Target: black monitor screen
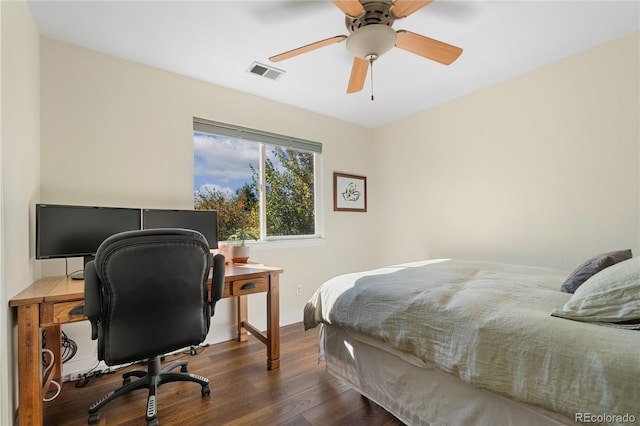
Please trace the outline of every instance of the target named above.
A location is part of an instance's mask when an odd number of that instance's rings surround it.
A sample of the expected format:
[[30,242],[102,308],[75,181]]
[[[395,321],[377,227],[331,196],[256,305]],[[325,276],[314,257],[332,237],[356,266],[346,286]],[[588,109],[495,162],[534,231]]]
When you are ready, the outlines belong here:
[[95,255],[98,247],[107,237],[120,232],[141,229],[141,209],[127,208],[76,206],[67,205],[36,204],[36,259],[74,257],[86,257]]
[[176,210],[154,209],[143,209],[143,229],[162,228],[179,228],[196,230],[205,236],[208,242],[210,248],[214,249],[218,247],[217,223],[217,211],[213,210]]

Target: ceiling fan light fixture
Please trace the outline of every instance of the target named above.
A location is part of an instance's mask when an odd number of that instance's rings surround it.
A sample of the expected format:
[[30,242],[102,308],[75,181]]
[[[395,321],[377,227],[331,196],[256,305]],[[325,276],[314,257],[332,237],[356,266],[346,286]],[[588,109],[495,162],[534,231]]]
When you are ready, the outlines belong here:
[[372,57],[377,58],[395,46],[396,42],[396,32],[389,26],[382,24],[371,24],[366,26],[358,28],[350,34],[346,41],[346,48],[352,54],[357,57],[368,60]]

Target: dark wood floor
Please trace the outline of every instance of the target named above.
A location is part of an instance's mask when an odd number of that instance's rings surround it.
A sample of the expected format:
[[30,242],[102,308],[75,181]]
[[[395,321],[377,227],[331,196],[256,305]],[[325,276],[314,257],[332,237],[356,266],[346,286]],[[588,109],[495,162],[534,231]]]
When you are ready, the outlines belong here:
[[[190,372],[208,377],[212,395],[202,398],[199,384],[185,382],[168,383],[160,387],[158,397],[158,421],[161,426],[236,425],[403,425],[395,417],[326,373],[324,363],[317,362],[317,329],[304,332],[301,323],[281,328],[281,368],[269,372],[266,367],[266,352],[263,344],[249,336],[249,342],[240,343],[233,341],[216,344],[199,350],[197,355],[181,354],[167,357],[166,362],[178,359],[188,359]],[[55,400],[45,403],[44,425],[87,425],[87,407],[121,384],[121,371],[100,376],[84,387],[76,387],[74,382],[64,383],[60,394]],[[108,404],[102,409],[100,425],[144,425],[147,390],[135,391]]]

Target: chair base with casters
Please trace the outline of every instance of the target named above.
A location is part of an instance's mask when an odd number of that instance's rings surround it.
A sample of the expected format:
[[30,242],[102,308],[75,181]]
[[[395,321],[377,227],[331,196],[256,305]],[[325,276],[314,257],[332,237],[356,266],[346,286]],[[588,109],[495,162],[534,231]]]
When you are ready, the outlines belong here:
[[[90,406],[88,424],[91,425],[99,422],[100,418],[99,410],[106,404],[127,393],[138,389],[145,388],[149,390],[147,402],[146,418],[147,426],[155,426],[159,423],[156,418],[157,410],[157,391],[159,386],[165,383],[179,381],[191,381],[202,385],[201,393],[202,397],[210,395],[210,391],[209,382],[207,378],[187,372],[187,361],[174,361],[161,368],[160,360],[160,356],[156,356],[148,361],[148,371],[138,370],[134,370],[123,374],[123,387],[111,392]],[[172,372],[172,371],[180,366],[180,372]],[[133,382],[131,377],[138,377]]]

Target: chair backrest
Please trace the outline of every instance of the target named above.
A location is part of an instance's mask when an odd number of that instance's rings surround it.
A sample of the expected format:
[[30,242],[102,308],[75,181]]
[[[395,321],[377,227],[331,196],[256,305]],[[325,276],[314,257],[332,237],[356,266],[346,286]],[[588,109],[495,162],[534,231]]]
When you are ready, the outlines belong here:
[[210,327],[211,308],[208,302],[207,282],[211,261],[209,246],[205,238],[196,231],[180,229],[150,229],[119,233],[106,239],[97,250],[95,262],[88,262],[85,272],[85,312],[94,327],[94,338],[98,338],[98,357],[110,366],[144,359],[201,343],[205,338]]

